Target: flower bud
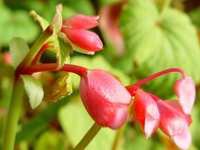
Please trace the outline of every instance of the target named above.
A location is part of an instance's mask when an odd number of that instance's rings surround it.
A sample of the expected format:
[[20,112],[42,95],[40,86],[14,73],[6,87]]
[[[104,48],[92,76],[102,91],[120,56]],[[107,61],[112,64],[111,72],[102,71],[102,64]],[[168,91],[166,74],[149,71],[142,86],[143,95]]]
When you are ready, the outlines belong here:
[[64,20],[63,22],[63,26],[68,28],[79,29],[90,29],[96,27],[99,23],[98,24],[99,16],[89,16],[78,14],[80,15],[73,16],[69,18]]
[[181,112],[179,108],[177,110],[177,107],[171,103],[168,103],[164,101],[160,100],[158,101],[157,101],[160,113],[160,126],[161,130],[171,138],[178,147],[185,150],[186,149],[188,149],[191,143],[191,135],[189,131],[189,127],[188,127],[190,122],[186,119],[185,114]]
[[159,123],[160,116],[158,108],[156,102],[150,94],[143,91],[144,90],[138,89],[136,92],[134,100],[134,106],[133,104],[134,114],[134,119],[140,123],[144,131],[144,133],[147,138],[150,137],[157,128]]
[[62,30],[66,35],[70,42],[77,47],[78,47],[86,51],[91,52],[95,52],[101,50],[103,47],[103,45],[99,37],[96,33],[90,31],[79,29],[71,29],[63,28]]
[[183,77],[185,78],[176,81],[174,88],[176,95],[178,96],[179,102],[182,108],[185,113],[190,114],[193,106],[194,104],[196,92],[195,89],[195,85],[191,77],[187,76],[189,77]]
[[131,100],[131,97],[127,90],[124,88],[120,82],[107,72],[100,70],[91,70],[93,71],[89,71],[81,78],[80,87],[80,93],[83,103],[86,108],[88,112],[95,121],[98,124],[102,126],[109,127],[113,129],[119,128],[120,127],[126,122],[128,114],[128,106]]
[[3,54],[3,60],[5,64],[12,64],[12,58],[10,53],[8,52],[7,52]]

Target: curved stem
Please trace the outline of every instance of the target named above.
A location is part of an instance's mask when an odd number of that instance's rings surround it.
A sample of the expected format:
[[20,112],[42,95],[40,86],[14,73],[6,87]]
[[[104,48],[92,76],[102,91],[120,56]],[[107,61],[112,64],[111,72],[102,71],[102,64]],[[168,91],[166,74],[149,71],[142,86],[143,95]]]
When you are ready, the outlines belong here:
[[180,68],[170,68],[165,70],[164,70],[153,74],[143,79],[136,82],[135,84],[127,86],[126,88],[132,93],[133,92],[137,89],[142,85],[148,83],[148,82],[157,78],[164,75],[172,73],[180,73],[183,79],[186,75],[185,72]]
[[23,69],[20,73],[23,74],[30,74],[39,72],[50,71],[63,71],[70,72],[80,75],[78,76],[83,76],[87,70],[88,69],[84,67],[71,64],[65,64],[63,67],[59,68],[58,69],[58,65],[55,63],[51,63],[47,64],[40,64],[31,66]]
[[23,84],[21,80],[17,80],[14,85],[14,87],[12,97],[10,104],[9,109],[7,116],[5,125],[5,129],[3,139],[3,150],[13,150],[14,148],[15,139],[16,135],[17,125],[20,115],[21,111],[23,96]]
[[112,150],[117,150],[120,144],[120,143],[122,140],[124,128],[124,126],[118,130],[115,136],[115,138],[112,146]]
[[102,127],[97,124],[95,122],[93,125],[81,140],[73,150],[84,150],[87,146],[97,134],[100,130],[101,128]]

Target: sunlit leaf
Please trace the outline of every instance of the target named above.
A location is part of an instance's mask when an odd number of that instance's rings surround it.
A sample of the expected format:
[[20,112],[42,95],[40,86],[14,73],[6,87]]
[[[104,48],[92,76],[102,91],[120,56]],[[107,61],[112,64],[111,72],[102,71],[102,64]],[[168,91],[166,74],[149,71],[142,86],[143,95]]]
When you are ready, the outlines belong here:
[[26,75],[23,75],[22,77],[24,84],[25,90],[29,98],[29,102],[31,106],[33,109],[37,107],[42,101],[44,94],[43,90],[42,85],[38,79],[37,81],[34,77]]
[[[199,62],[200,50],[197,35],[197,33],[188,16],[182,12],[171,8],[167,8],[162,15],[157,8],[153,1],[147,0],[130,0],[125,7],[121,17],[121,28],[124,35],[124,39],[126,46],[126,53],[121,63],[123,69],[129,72],[131,71],[135,73],[138,77],[144,77],[154,72],[170,67],[180,67],[184,69],[187,73],[191,75],[196,82],[200,82],[200,66]],[[159,92],[168,91],[177,76],[171,76],[167,78],[163,78],[163,80],[158,80],[157,84],[151,85],[151,89],[158,89],[161,83],[165,82],[165,85],[160,88]],[[163,87],[166,90],[162,90]]]

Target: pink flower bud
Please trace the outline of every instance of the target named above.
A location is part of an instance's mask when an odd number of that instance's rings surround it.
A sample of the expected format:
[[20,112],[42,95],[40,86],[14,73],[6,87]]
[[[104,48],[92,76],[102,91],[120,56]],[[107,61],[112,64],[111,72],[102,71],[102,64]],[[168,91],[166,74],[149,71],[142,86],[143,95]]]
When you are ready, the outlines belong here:
[[179,99],[179,102],[182,108],[185,113],[190,114],[193,106],[194,104],[196,92],[195,89],[195,85],[191,77],[187,76],[189,77],[183,77],[185,78],[176,81],[174,88],[175,92]]
[[144,133],[147,138],[151,136],[157,128],[159,123],[160,116],[158,108],[156,102],[150,94],[143,91],[144,90],[138,89],[136,92],[136,96],[135,94],[133,109],[134,107],[134,119],[140,123],[144,131]]
[[85,106],[88,112],[91,116],[99,125],[112,128],[113,129],[119,128],[120,127],[124,124],[127,119],[128,113],[128,106],[131,100],[131,97],[127,90],[124,88],[120,82],[107,72],[100,70],[91,70],[93,71],[89,71],[81,78],[80,87],[80,93],[83,103]]
[[67,37],[72,43],[73,44],[78,47],[84,50],[89,51],[95,52],[101,50],[103,47],[103,45],[99,37],[96,33],[90,31],[79,29],[71,29],[63,28],[63,30],[62,30],[66,35]]
[[99,16],[89,16],[78,14],[80,15],[73,16],[69,18],[64,20],[63,23],[63,27],[71,28],[76,29],[89,29],[95,27],[99,24],[98,21],[99,20]]
[[174,104],[159,100],[157,103],[158,103],[158,105],[160,113],[160,126],[161,130],[169,136],[171,137],[171,138],[178,147],[182,149],[188,149],[191,143],[191,136],[189,130],[189,122],[186,118],[184,113],[180,111],[180,108],[177,108]]

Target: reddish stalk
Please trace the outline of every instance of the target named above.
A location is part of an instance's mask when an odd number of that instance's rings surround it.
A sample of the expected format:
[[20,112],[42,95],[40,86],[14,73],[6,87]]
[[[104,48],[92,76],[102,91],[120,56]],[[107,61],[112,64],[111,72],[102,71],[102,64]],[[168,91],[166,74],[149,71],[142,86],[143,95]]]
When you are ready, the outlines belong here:
[[69,64],[65,64],[63,67],[59,68],[58,69],[58,65],[54,63],[50,63],[48,64],[39,64],[35,65],[25,68],[22,70],[21,69],[21,74],[31,74],[39,72],[52,71],[62,71],[71,72],[76,74],[80,76],[83,76],[87,70],[87,68],[75,65]]
[[48,44],[44,44],[41,49],[40,49],[38,53],[33,60],[31,64],[33,65],[37,63],[42,55],[46,50],[48,47],[49,49],[49,45]]
[[148,83],[148,82],[157,78],[161,76],[166,75],[172,73],[180,73],[183,79],[186,75],[185,72],[180,68],[170,68],[165,70],[164,70],[153,74],[143,79],[136,82],[135,84],[127,86],[126,88],[127,88],[129,92],[130,92],[134,95],[135,92],[138,88],[144,84]]

